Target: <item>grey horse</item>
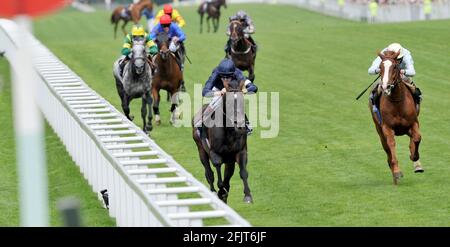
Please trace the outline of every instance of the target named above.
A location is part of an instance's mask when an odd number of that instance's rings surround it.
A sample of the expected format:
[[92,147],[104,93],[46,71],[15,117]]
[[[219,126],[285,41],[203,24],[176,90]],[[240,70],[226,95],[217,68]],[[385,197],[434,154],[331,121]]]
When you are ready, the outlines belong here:
[[[130,61],[125,66],[123,70],[123,78],[120,72],[120,67],[119,65],[122,58],[117,59],[113,66],[113,73],[116,83],[116,88],[121,99],[123,112],[128,119],[132,121],[134,117],[130,113],[129,105],[132,99],[142,97],[141,115],[143,120],[143,130],[145,133],[152,130],[152,115],[151,111],[152,101],[151,93],[152,79],[152,72],[149,64],[147,61],[147,54],[144,40],[138,40],[133,42],[133,44]],[[147,112],[148,110],[148,123],[146,120]]]

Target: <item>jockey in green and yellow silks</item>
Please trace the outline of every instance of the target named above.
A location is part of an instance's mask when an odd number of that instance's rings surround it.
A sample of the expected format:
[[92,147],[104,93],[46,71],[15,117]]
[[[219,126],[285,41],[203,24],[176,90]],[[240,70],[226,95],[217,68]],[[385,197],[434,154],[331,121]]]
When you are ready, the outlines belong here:
[[158,51],[158,49],[155,43],[145,31],[143,27],[140,25],[134,25],[131,30],[131,34],[127,34],[124,40],[124,41],[121,52],[122,56],[121,58],[120,67],[121,71],[122,71],[126,63],[129,59],[129,55],[131,52],[133,41],[138,40],[144,40],[145,38],[146,46],[146,47],[150,48],[148,53],[152,56],[155,55]]

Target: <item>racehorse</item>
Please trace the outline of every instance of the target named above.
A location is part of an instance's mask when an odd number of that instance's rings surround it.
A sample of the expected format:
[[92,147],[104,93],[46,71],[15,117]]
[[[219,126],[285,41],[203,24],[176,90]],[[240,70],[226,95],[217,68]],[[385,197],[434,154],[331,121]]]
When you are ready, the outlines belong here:
[[210,32],[210,28],[209,19],[213,18],[212,19],[213,27],[216,33],[219,27],[220,13],[220,9],[222,5],[227,9],[226,0],[215,0],[211,2],[206,2],[206,1],[201,3],[198,9],[198,12],[200,16],[200,33],[202,33],[202,29],[203,17],[206,12],[208,15],[206,19],[207,22],[208,32]]
[[123,19],[123,24],[121,28],[125,36],[127,33],[125,27],[130,20],[131,20],[135,23],[133,24],[138,24],[140,20],[141,16],[143,10],[146,9],[151,12],[153,11],[153,4],[152,0],[140,0],[137,4],[133,4],[129,7],[130,9],[121,5],[115,8],[111,16],[111,23],[115,25],[114,28],[114,38],[116,38],[116,34],[118,25],[121,19],[122,21]]
[[242,24],[238,20],[230,21],[229,29],[230,33],[231,45],[230,54],[227,56],[232,59],[237,68],[241,70],[247,70],[249,74],[249,80],[253,82],[255,77],[254,73],[255,59],[256,57],[250,41],[246,38],[245,38]]
[[[123,72],[123,78],[121,75],[119,66],[120,58],[115,62],[113,68],[113,72],[116,83],[116,87],[121,100],[122,109],[127,118],[132,121],[134,117],[130,113],[129,105],[132,99],[142,97],[141,115],[143,120],[143,130],[145,133],[152,130],[152,115],[151,110],[152,100],[151,96],[152,72],[149,64],[147,58],[145,43],[144,39],[133,41],[131,60],[125,65]],[[146,122],[147,106],[149,111],[148,122]]]
[[166,90],[171,96],[171,101],[172,105],[170,110],[172,114],[171,116],[170,123],[174,123],[179,118],[177,108],[179,101],[177,91],[178,93],[183,82],[183,75],[180,67],[177,63],[175,56],[169,49],[169,38],[167,33],[162,32],[157,35],[156,42],[160,51],[154,58],[154,63],[156,66],[156,70],[152,85],[152,94],[154,102],[153,109],[155,116],[155,122],[158,126],[161,122],[159,109],[160,97],[159,91],[162,89]]
[[381,142],[384,149],[387,154],[387,160],[393,176],[393,181],[396,186],[403,175],[399,167],[395,149],[395,136],[408,135],[410,138],[410,158],[413,162],[415,173],[423,172],[419,159],[419,145],[421,141],[421,136],[419,128],[418,113],[412,94],[403,81],[400,71],[399,61],[396,59],[400,52],[387,51],[379,54],[382,61],[380,65],[381,86],[383,93],[380,98],[379,111],[373,111],[373,107],[371,102],[369,102],[369,107],[372,113],[372,117]]
[[[227,92],[218,100],[222,99],[222,108],[217,110],[212,114],[211,119],[214,115],[214,123],[222,122],[220,125],[202,123],[211,127],[203,126],[203,130],[206,134],[206,138],[197,132],[197,126],[193,126],[193,138],[197,146],[201,162],[205,170],[205,176],[210,186],[210,190],[215,192],[214,183],[214,174],[210,165],[210,160],[216,169],[218,180],[217,185],[219,190],[218,197],[226,203],[230,189],[230,180],[233,175],[235,167],[235,163],[238,163],[240,170],[240,176],[243,181],[244,189],[244,202],[249,203],[253,202],[248,183],[247,160],[247,132],[245,126],[245,114],[244,99],[242,89],[244,85],[244,81],[239,82],[235,80],[224,80],[224,86]],[[225,162],[224,178],[222,182],[221,165]],[[208,105],[203,105],[202,114],[203,114]]]

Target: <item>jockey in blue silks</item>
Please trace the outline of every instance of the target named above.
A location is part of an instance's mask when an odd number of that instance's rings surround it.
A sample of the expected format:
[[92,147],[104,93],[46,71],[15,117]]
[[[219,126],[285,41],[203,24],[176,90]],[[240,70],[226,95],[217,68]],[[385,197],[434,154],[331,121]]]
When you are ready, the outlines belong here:
[[[223,80],[230,80],[245,81],[244,84],[245,85],[243,91],[245,93],[249,92],[256,93],[258,89],[256,85],[249,80],[243,75],[242,71],[235,67],[235,65],[231,59],[225,59],[222,60],[218,66],[214,68],[202,91],[202,97],[220,97],[226,92],[224,87]],[[245,123],[248,135],[250,135],[253,131],[248,120],[247,116],[245,116]],[[197,126],[197,122],[202,121],[202,114],[197,114],[196,118],[194,118],[194,126]],[[199,134],[203,134],[202,131],[202,127],[197,127]],[[215,106],[211,106],[210,110],[214,111]],[[215,101],[213,100],[212,105]]]

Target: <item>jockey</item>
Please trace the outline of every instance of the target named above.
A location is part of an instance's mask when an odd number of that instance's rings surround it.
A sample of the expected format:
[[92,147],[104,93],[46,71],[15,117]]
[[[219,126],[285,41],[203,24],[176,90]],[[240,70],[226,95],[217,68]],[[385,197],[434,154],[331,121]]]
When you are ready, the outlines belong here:
[[184,46],[183,42],[185,41],[186,37],[183,31],[178,26],[176,23],[172,23],[172,18],[168,15],[163,15],[160,19],[159,24],[155,26],[150,34],[150,38],[155,41],[159,33],[164,32],[168,34],[170,42],[169,50],[174,53],[177,59],[177,63],[178,63],[182,71],[184,70]]
[[[202,97],[220,97],[226,92],[224,86],[223,81],[228,80],[232,80],[245,81],[243,92],[245,93],[249,92],[256,93],[258,89],[256,85],[254,84],[244,76],[241,70],[237,69],[231,59],[223,59],[220,63],[212,72],[209,78],[206,82],[202,92]],[[245,123],[248,136],[252,133],[253,129],[252,129],[248,120],[247,116],[245,116]],[[200,119],[194,119],[194,124],[202,120],[200,114]],[[198,131],[202,134],[202,128],[198,126]],[[215,109],[212,109],[213,112]]]
[[[229,22],[236,21],[236,20],[241,22],[240,23],[244,26],[244,32],[245,38],[247,38],[251,43],[253,52],[256,53],[257,47],[256,43],[250,35],[255,33],[255,28],[252,20],[248,14],[244,11],[243,10],[239,10],[236,14],[236,15],[232,16],[229,18]],[[225,49],[226,54],[229,54],[231,50],[231,39],[229,37],[227,43]],[[230,37],[231,34],[229,29],[230,25],[228,25],[227,32],[227,36]]]
[[134,25],[131,30],[131,34],[127,34],[124,40],[124,44],[123,44],[121,52],[122,54],[120,65],[120,70],[123,71],[123,69],[126,63],[130,58],[129,56],[131,52],[133,41],[141,39],[144,40],[145,38],[146,45],[149,49],[149,52],[148,52],[151,56],[155,55],[158,51],[158,49],[156,45],[141,25]]
[[[401,69],[400,71],[403,82],[407,85],[411,92],[416,103],[416,104],[420,104],[421,100],[421,92],[419,88],[417,88],[411,78],[416,74],[414,67],[414,62],[412,57],[410,51],[403,47],[398,43],[392,43],[381,51],[382,53],[386,51],[400,52],[397,58],[400,63],[399,65]],[[379,82],[373,89],[370,98],[373,106],[378,106],[379,102],[379,97],[382,91]],[[368,70],[368,73],[371,75],[380,74],[380,69],[381,59],[378,55]]]
[[160,10],[157,14],[155,18],[155,24],[156,26],[159,22],[161,17],[166,14],[170,16],[172,18],[172,22],[175,22],[181,28],[183,28],[185,25],[186,24],[184,19],[179,13],[176,9],[173,9],[171,4],[165,4],[163,10]]

